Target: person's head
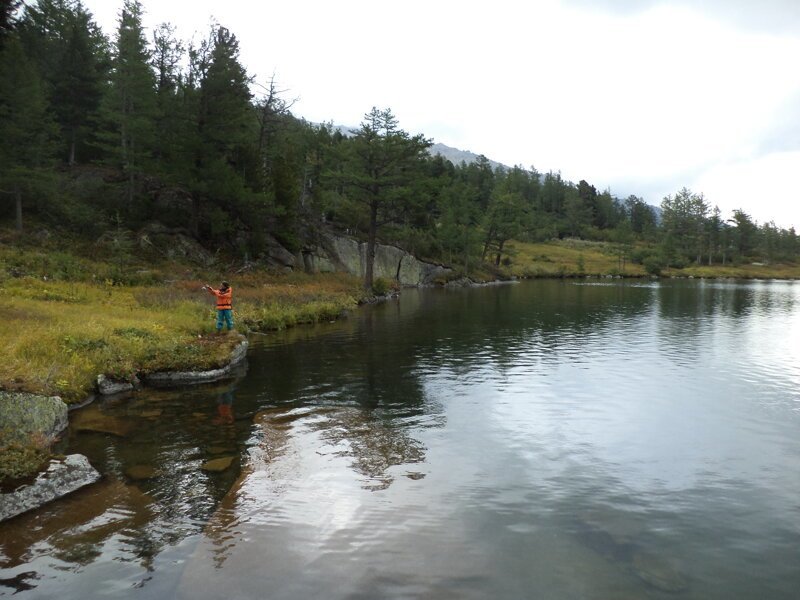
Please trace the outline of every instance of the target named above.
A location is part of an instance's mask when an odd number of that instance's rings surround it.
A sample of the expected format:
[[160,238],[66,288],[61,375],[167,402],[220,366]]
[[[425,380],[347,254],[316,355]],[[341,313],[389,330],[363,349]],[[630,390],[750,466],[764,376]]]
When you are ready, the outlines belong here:
[[222,281],[221,285],[221,289],[228,289],[230,286],[228,282],[226,281]]

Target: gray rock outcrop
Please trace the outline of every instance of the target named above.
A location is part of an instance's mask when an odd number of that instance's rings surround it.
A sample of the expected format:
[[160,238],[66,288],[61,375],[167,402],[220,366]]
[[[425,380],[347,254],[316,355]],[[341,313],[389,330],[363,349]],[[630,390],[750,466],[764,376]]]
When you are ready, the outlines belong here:
[[154,222],[147,225],[137,233],[137,242],[139,247],[145,250],[150,249],[169,259],[186,259],[197,264],[210,265],[216,261],[216,257],[209,252],[192,237],[187,230],[179,228],[169,228],[158,222]]
[[62,460],[52,460],[47,470],[39,475],[32,484],[21,486],[12,492],[0,494],[0,522],[37,508],[43,505],[73,492],[100,479],[100,475],[90,464],[87,457],[77,454],[67,456]]
[[[301,253],[302,264],[307,272],[346,272],[359,277],[364,277],[366,269],[366,253],[367,245],[349,237],[330,234],[324,234],[319,237],[319,244],[315,247],[307,249]],[[446,279],[452,272],[451,268],[419,260],[411,254],[395,246],[377,243],[373,268],[374,277],[396,282],[404,286],[424,286],[431,285],[438,279]]]
[[68,425],[68,407],[58,396],[48,397],[25,393],[0,391],[0,429],[6,442],[27,443],[31,436],[42,436],[41,442],[52,442]]

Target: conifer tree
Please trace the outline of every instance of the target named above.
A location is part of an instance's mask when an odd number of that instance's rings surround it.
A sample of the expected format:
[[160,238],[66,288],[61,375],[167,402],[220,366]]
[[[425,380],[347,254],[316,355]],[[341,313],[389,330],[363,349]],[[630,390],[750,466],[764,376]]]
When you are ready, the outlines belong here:
[[3,49],[0,53],[0,148],[0,191],[13,197],[15,206],[16,228],[21,231],[23,227],[23,197],[25,193],[35,191],[47,178],[46,167],[50,167],[53,149],[52,141],[55,131],[54,125],[50,117],[47,103],[40,77],[33,63],[28,58],[16,36],[12,35],[7,38]]
[[373,284],[374,262],[378,231],[381,226],[396,220],[411,201],[413,183],[416,178],[422,177],[424,163],[431,142],[420,135],[412,136],[399,128],[397,119],[389,108],[382,110],[374,107],[366,116],[347,149],[344,171],[342,175],[347,194],[366,208],[367,242],[364,287],[371,290]]
[[104,92],[109,61],[107,41],[89,13],[79,0],[40,0],[34,5],[28,5],[20,25],[20,34],[26,51],[35,61],[45,83],[48,98],[61,132],[61,138],[64,157],[70,166],[83,159],[80,153],[89,154],[101,99]]
[[113,50],[111,81],[111,89],[105,100],[106,117],[110,122],[112,130],[106,140],[111,149],[114,162],[123,168],[127,181],[127,201],[132,205],[138,175],[153,155],[155,135],[156,103],[155,77],[149,63],[150,56],[142,24],[142,6],[138,0],[124,0]]
[[155,139],[154,153],[163,175],[169,176],[174,170],[182,170],[178,164],[180,160],[182,143],[185,138],[187,117],[182,98],[184,82],[181,76],[180,65],[185,53],[183,44],[176,38],[174,26],[164,22],[154,31],[151,58],[151,64],[156,74],[156,129],[158,133]]
[[[200,203],[201,196],[213,198],[223,210],[235,216],[239,203],[246,194],[245,181],[248,158],[247,145],[254,140],[253,130],[256,124],[250,101],[249,79],[245,69],[239,60],[239,46],[236,37],[223,27],[217,27],[213,36],[213,44],[208,55],[197,54],[196,70],[201,78],[199,89],[199,109],[197,121],[197,135],[195,151],[195,173],[196,181],[190,225],[194,235],[199,235]],[[215,226],[217,234],[225,229],[218,222]]]

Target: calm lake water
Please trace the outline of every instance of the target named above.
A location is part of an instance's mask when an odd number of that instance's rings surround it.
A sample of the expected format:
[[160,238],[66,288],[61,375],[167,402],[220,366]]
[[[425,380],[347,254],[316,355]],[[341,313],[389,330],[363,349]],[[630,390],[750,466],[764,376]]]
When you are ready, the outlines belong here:
[[[476,289],[404,291],[400,300],[360,309],[341,322],[254,338],[246,372],[234,381],[179,391],[143,391],[125,399],[91,406],[72,416],[87,429],[106,429],[118,435],[72,429],[64,451],[85,453],[106,479],[64,500],[0,526],[0,593],[21,598],[267,598],[274,599],[467,598],[698,598],[799,598],[800,578],[800,284],[780,282],[620,281],[535,281]],[[216,458],[232,464],[220,473],[201,469]]]

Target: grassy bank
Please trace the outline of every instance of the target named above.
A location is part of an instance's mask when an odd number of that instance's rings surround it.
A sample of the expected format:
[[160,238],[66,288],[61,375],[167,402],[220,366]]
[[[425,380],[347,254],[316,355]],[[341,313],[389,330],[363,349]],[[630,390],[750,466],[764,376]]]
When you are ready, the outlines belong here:
[[[644,267],[629,260],[622,262],[614,245],[609,243],[577,240],[564,240],[537,244],[515,242],[509,243],[510,255],[508,264],[501,267],[505,273],[518,277],[563,277],[617,275],[636,277],[647,275]],[[662,271],[662,276],[671,277],[766,279],[800,279],[800,264],[777,264],[744,263],[737,265],[692,265],[681,269],[667,268]],[[636,249],[646,248],[641,246]]]
[[[53,270],[53,257],[4,247],[0,252],[0,261],[11,253],[15,267],[27,265],[25,274],[9,272],[8,260],[0,262],[0,289],[5,301],[6,318],[0,321],[0,339],[4,340],[5,359],[0,364],[1,388],[61,396],[67,403],[80,401],[93,391],[97,375],[102,373],[117,379],[130,380],[136,373],[166,370],[210,369],[224,364],[238,339],[234,336],[214,336],[214,298],[200,289],[203,283],[192,270],[176,265],[151,265],[146,274],[148,279],[169,281],[144,285],[121,285],[108,278],[93,281],[84,274],[108,270],[108,266],[60,254],[59,262],[68,265],[73,272]],[[343,275],[272,275],[262,272],[229,277],[234,285],[236,329],[241,332],[275,330],[298,324],[336,318],[342,311],[356,306],[362,295],[359,280]],[[212,272],[207,280],[214,285],[223,275]],[[129,267],[141,275],[141,265]]]
[[519,277],[569,277],[591,275],[624,274],[628,276],[642,276],[646,274],[642,265],[633,264],[628,261],[623,264],[615,253],[612,245],[602,242],[594,242],[578,240],[565,240],[557,242],[535,243],[513,242],[509,244],[510,264],[505,267],[512,275]]

